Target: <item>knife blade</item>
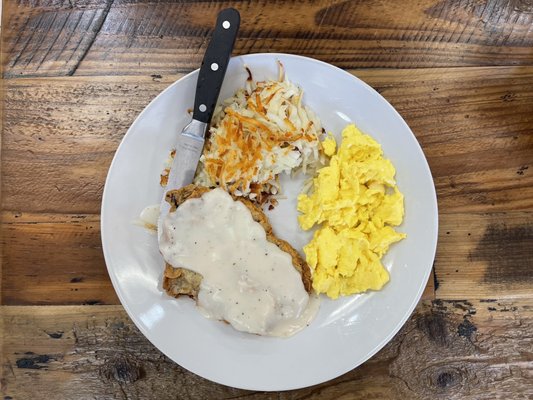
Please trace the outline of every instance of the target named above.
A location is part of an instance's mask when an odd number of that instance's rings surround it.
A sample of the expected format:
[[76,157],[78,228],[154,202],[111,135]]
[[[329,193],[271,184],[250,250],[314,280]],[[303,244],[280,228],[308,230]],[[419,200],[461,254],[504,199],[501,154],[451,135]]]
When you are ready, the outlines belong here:
[[232,8],[222,10],[218,15],[216,23],[211,40],[207,48],[199,71],[196,89],[192,120],[183,130],[178,137],[175,149],[175,155],[169,173],[166,189],[160,205],[160,215],[158,223],[158,236],[160,236],[162,220],[171,208],[166,199],[166,193],[170,190],[178,189],[192,183],[202,152],[205,139],[205,133],[213,114],[236,38],[240,23],[240,15],[238,11]]

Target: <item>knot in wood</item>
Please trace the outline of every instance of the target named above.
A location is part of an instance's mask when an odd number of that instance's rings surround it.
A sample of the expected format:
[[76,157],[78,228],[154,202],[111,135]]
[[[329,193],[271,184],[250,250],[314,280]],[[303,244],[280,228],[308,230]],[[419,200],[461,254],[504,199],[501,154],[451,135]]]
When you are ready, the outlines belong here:
[[458,381],[459,375],[452,371],[444,371],[439,374],[436,379],[437,386],[441,387],[442,388],[447,388],[447,387],[456,385]]
[[32,352],[26,352],[27,357],[20,358],[16,360],[16,367],[24,369],[39,369],[44,368],[44,365],[48,363],[52,359],[49,355],[43,354],[45,355],[36,355]]
[[126,357],[118,357],[108,360],[102,367],[102,374],[105,378],[109,380],[113,379],[118,382],[123,383],[132,383],[143,377],[143,371],[139,364],[133,360]]
[[466,338],[470,340],[472,340],[472,338],[473,334],[477,331],[477,327],[467,318],[465,317],[462,323],[458,325],[457,331],[458,335]]
[[445,315],[439,312],[432,312],[434,313],[423,314],[417,322],[417,327],[423,332],[427,335],[430,340],[440,346],[445,346],[449,343],[448,336],[448,328],[446,319]]
[[428,369],[427,372],[431,391],[438,393],[446,393],[447,395],[451,395],[451,393],[459,393],[463,387],[466,373],[459,368],[447,366],[443,366],[441,367],[436,367]]

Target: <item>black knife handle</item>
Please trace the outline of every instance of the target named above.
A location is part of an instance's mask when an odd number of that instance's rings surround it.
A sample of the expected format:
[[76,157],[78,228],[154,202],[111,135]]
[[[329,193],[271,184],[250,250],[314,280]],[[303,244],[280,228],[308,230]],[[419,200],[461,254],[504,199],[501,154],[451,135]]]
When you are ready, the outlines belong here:
[[205,53],[199,73],[196,91],[193,115],[193,119],[203,122],[209,123],[213,114],[236,38],[240,23],[240,15],[238,11],[232,8],[228,8],[221,11],[218,15],[215,28],[212,37]]

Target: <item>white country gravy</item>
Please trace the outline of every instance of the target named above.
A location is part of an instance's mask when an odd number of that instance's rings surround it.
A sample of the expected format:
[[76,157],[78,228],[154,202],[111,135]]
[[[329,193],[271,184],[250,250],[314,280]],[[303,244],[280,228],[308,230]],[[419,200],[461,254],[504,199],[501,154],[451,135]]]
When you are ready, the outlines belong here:
[[146,228],[152,231],[157,231],[157,225],[160,212],[160,204],[155,204],[146,207],[142,210],[138,221],[136,221],[137,224]]
[[198,298],[198,306],[205,317],[228,321],[237,330],[269,336],[290,336],[302,329],[312,320],[318,308],[318,300],[310,297],[304,288],[299,272],[293,266],[291,256],[267,240],[265,229],[253,219],[250,210],[239,201],[234,201],[228,193],[221,189],[213,189],[199,198],[187,200],[174,212],[168,214],[163,221],[162,235],[160,239],[160,250],[165,260],[173,266],[186,268],[203,275]]

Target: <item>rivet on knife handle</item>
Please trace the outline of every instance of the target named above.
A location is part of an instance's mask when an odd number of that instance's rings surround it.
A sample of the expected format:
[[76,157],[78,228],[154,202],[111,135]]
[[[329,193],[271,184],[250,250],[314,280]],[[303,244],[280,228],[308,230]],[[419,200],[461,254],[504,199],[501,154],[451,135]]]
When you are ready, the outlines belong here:
[[221,11],[218,15],[216,24],[211,41],[208,46],[199,72],[193,115],[193,119],[203,122],[208,124],[211,120],[232,51],[240,24],[240,15],[238,11],[232,8],[228,8]]

